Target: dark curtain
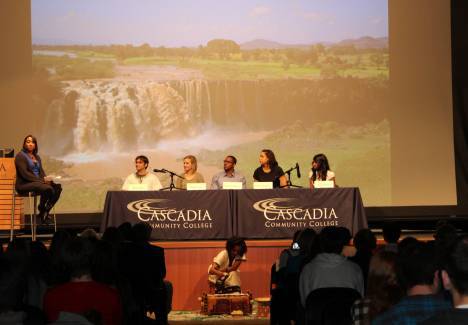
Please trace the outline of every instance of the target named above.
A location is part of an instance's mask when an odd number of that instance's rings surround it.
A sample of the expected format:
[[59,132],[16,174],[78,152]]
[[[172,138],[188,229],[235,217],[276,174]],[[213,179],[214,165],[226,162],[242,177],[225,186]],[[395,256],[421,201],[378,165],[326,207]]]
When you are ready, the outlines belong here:
[[468,36],[468,1],[464,0],[451,0],[451,6],[452,28],[452,64],[453,94],[454,139],[456,172],[457,193],[459,214],[468,215]]

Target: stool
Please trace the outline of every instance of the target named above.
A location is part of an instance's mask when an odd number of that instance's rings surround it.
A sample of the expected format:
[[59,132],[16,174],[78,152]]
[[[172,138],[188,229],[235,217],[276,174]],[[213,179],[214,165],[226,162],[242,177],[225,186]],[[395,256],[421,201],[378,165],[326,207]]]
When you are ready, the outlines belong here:
[[[14,236],[14,213],[15,209],[16,197],[29,198],[29,212],[30,218],[31,234],[31,238],[34,242],[36,239],[36,230],[37,222],[36,224],[37,212],[37,198],[41,194],[34,192],[30,192],[23,194],[17,193],[19,192],[14,191],[12,198],[12,209],[11,218],[10,237],[10,241],[12,241]],[[52,215],[53,219],[54,232],[58,231],[57,230],[57,226],[56,219],[55,208],[54,206]]]

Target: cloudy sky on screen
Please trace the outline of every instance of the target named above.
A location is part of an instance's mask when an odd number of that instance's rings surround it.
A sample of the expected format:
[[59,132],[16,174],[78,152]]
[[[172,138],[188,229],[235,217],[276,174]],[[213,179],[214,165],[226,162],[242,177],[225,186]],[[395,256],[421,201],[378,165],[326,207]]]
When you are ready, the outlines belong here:
[[257,39],[263,39],[288,44],[305,44],[317,42],[335,42],[345,39],[366,36],[383,37],[388,35],[388,0],[281,0],[263,1],[241,0],[76,0],[32,0],[32,29],[33,43],[94,44],[127,44],[140,45],[146,42],[153,46],[173,47],[206,45],[209,40],[217,38],[226,38],[241,43]]

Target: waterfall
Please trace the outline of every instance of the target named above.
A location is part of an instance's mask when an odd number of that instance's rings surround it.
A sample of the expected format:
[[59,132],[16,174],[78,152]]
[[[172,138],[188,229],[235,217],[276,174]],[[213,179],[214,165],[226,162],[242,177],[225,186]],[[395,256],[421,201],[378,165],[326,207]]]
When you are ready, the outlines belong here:
[[[167,81],[135,80],[102,80],[68,81],[62,84],[62,97],[51,102],[44,123],[43,137],[48,152],[57,155],[72,153],[117,152],[141,149],[151,149],[162,140],[183,140],[200,134],[211,129],[224,130],[239,134],[245,131],[270,131],[279,129],[296,120],[311,121],[323,121],[330,120],[360,123],[364,120],[380,120],[384,111],[380,105],[386,89],[365,80],[353,79],[341,79],[337,81],[319,80],[177,80]],[[350,102],[354,107],[350,114]]]
[[[163,138],[182,137],[195,132],[200,122],[199,113],[194,116],[190,110],[199,105],[196,90],[190,95],[190,100],[186,101],[169,83],[147,82],[134,83],[118,81],[72,81],[64,84],[63,91],[63,99],[55,100],[50,104],[44,130],[48,142],[54,144],[48,149],[54,153],[65,153],[60,151],[92,152],[101,151],[119,151],[131,148],[146,148]],[[74,97],[73,101],[69,105],[74,113],[66,114],[69,109],[66,98]],[[66,143],[56,146],[62,139],[67,139]]]

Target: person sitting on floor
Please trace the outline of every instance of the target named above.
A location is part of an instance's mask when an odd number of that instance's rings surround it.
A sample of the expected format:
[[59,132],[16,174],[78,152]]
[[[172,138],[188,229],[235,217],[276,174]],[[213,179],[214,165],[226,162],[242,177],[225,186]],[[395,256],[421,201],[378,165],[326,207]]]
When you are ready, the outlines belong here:
[[242,262],[246,261],[246,257],[247,247],[245,241],[240,238],[234,237],[227,240],[226,245],[226,249],[218,253],[216,257],[214,257],[213,262],[208,269],[210,289],[210,292],[219,293],[224,293],[241,292],[241,287],[240,272],[239,268]]

